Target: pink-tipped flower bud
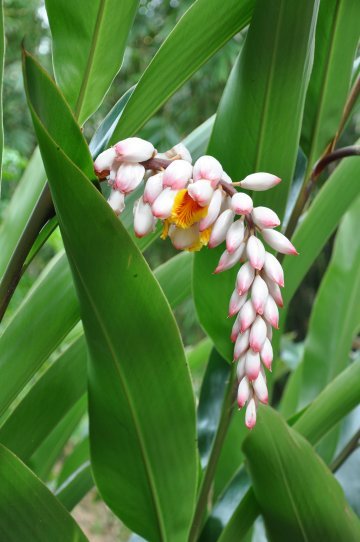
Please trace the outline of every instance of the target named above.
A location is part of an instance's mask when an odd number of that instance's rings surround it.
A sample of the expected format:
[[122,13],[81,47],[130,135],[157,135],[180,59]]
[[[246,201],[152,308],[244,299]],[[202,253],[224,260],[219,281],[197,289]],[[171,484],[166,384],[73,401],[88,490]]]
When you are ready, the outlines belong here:
[[251,300],[248,300],[243,306],[240,311],[239,313],[240,325],[240,332],[242,333],[248,329],[252,324],[254,321],[256,317],[256,312],[253,305]]
[[268,403],[268,391],[265,377],[264,376],[261,371],[260,371],[256,380],[252,383],[255,394],[258,399],[261,403],[266,404]]
[[143,237],[153,231],[155,226],[155,219],[152,213],[151,207],[149,203],[144,203],[143,197],[141,197],[134,206],[134,227],[135,235],[140,238]]
[[196,224],[186,229],[174,227],[169,229],[169,236],[171,240],[174,247],[178,250],[185,250],[189,248],[193,245],[198,241],[199,233],[197,224]]
[[234,253],[230,253],[226,250],[224,251],[214,272],[216,274],[227,270],[231,268],[239,262],[244,252],[245,246],[243,242]]
[[115,147],[117,158],[122,160],[122,161],[134,163],[137,162],[142,162],[148,160],[153,156],[154,152],[154,148],[152,144],[140,138],[136,137],[131,137],[118,142]]
[[116,214],[116,215],[120,215],[124,209],[125,207],[125,203],[124,201],[125,197],[123,193],[116,190],[111,190],[111,191],[110,195],[108,199],[108,203],[113,210]]
[[277,284],[282,287],[284,286],[284,273],[281,265],[275,257],[270,253],[266,251],[265,257],[264,270],[268,278],[273,281]]
[[281,232],[271,229],[263,229],[261,232],[264,239],[273,249],[283,254],[299,255],[295,248],[292,244]]
[[262,348],[266,338],[267,334],[267,328],[265,322],[261,316],[257,316],[250,330],[250,334],[249,341],[250,346],[254,352],[260,352]]
[[253,208],[253,202],[251,197],[244,193],[238,192],[232,196],[231,201],[231,207],[233,211],[237,214],[243,215],[247,215],[251,213]]
[[268,228],[272,228],[276,227],[280,225],[280,220],[276,213],[270,209],[266,207],[259,206],[254,208],[251,215],[254,223],[261,229]]
[[261,172],[257,172],[259,173],[254,173],[249,175],[242,180],[240,184],[242,188],[251,190],[256,191],[262,191],[267,190],[275,186],[281,182],[280,178],[274,175],[267,173]]
[[163,220],[171,216],[172,209],[177,192],[177,191],[169,188],[165,188],[155,200],[152,206],[152,212],[155,217]]
[[249,338],[250,334],[249,330],[247,330],[243,333],[238,334],[235,344],[234,349],[234,359],[237,360],[248,350],[249,344]]
[[135,190],[140,184],[143,179],[145,172],[145,168],[141,164],[129,163],[122,163],[119,168],[118,168],[114,185],[114,188],[121,191],[125,193],[129,193]]
[[219,215],[213,226],[211,233],[209,242],[208,244],[209,248],[213,248],[217,246],[222,243],[225,239],[228,231],[232,223],[234,218],[234,214],[232,210],[228,209]]
[[237,401],[239,408],[241,408],[245,405],[248,400],[250,396],[251,388],[248,380],[245,376],[240,382],[238,388],[237,397]]
[[257,275],[253,283],[251,290],[251,299],[255,310],[258,314],[262,315],[264,312],[265,304],[269,293],[267,284],[261,276]]
[[266,301],[266,302],[264,310],[264,318],[270,323],[272,327],[278,329],[279,317],[279,313],[278,308],[274,300],[271,295],[269,295]]
[[184,160],[174,160],[166,169],[163,174],[163,187],[169,187],[173,189],[182,189],[186,187],[192,175],[192,165],[188,162]]
[[114,162],[116,158],[116,153],[115,148],[111,147],[99,154],[94,163],[94,167],[95,173],[99,176],[107,176],[108,172],[112,169]]
[[266,368],[271,371],[271,369],[273,358],[273,350],[272,345],[269,338],[267,337],[264,342],[260,355],[261,355],[261,359]]
[[242,265],[237,275],[236,284],[237,291],[241,295],[248,291],[250,287],[253,282],[255,275],[254,269],[248,261]]
[[271,341],[272,339],[273,333],[273,331],[272,327],[270,323],[266,321],[265,324],[266,322],[266,327],[267,331],[266,335],[269,340]]
[[238,317],[237,317],[232,327],[231,334],[230,336],[231,342],[235,343],[239,335],[240,331],[240,322]]
[[256,406],[254,398],[253,399],[252,397],[247,406],[245,416],[245,424],[248,429],[252,429],[256,424]]
[[211,225],[215,222],[219,215],[222,202],[223,198],[222,189],[216,189],[213,194],[208,208],[207,215],[200,221],[199,228],[201,232],[207,229]]
[[250,382],[254,380],[258,377],[260,370],[261,365],[260,358],[259,354],[251,349],[249,349],[246,354],[245,363],[245,373]]
[[243,219],[239,219],[234,222],[230,227],[227,233],[226,238],[226,245],[228,252],[232,253],[232,252],[236,251],[243,241],[245,232],[245,227]]
[[231,317],[238,313],[246,301],[246,294],[244,295],[239,295],[239,294],[236,289],[235,289],[232,294],[230,299],[228,316]]
[[216,188],[223,175],[223,170],[221,164],[214,157],[205,155],[201,157],[195,162],[194,166],[193,177],[194,181],[205,179],[211,182],[213,188]]
[[204,180],[199,180],[195,182],[188,185],[188,192],[192,199],[198,203],[201,207],[205,207],[209,205],[211,201],[212,197],[214,193],[214,190],[211,185],[210,181]]
[[278,284],[277,284],[272,280],[268,278],[265,272],[264,275],[264,279],[268,287],[269,293],[272,296],[276,303],[279,307],[283,307],[283,300],[280,288]]
[[264,265],[265,261],[265,249],[262,243],[255,235],[251,235],[248,240],[246,248],[248,257],[250,262],[254,269],[261,270]]
[[244,355],[238,360],[236,370],[236,375],[239,382],[242,380],[245,375],[245,363],[246,355]]
[[185,145],[181,143],[179,143],[170,149],[165,153],[166,157],[171,159],[177,157],[190,163],[191,164],[192,163],[192,159],[191,155],[189,151]]
[[163,189],[163,173],[161,172],[151,176],[150,176],[146,182],[144,192],[144,202],[152,205],[157,197],[159,196]]

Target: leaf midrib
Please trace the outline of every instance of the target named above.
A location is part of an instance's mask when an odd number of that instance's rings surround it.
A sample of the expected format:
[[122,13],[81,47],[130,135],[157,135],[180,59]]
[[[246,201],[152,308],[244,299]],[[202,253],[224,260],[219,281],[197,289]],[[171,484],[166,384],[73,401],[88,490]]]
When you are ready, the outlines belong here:
[[138,440],[140,449],[151,494],[158,524],[159,533],[161,542],[167,540],[161,509],[156,490],[153,473],[145,451],[146,450],[140,425],[133,403],[131,399],[131,395],[126,385],[126,380],[123,375],[119,361],[112,341],[104,326],[96,305],[84,281],[68,243],[68,254],[71,258],[73,264],[76,269],[78,277],[84,289],[96,319],[99,325],[98,329],[102,332],[112,361],[115,369],[119,376],[120,383],[129,406],[129,410],[132,417]]

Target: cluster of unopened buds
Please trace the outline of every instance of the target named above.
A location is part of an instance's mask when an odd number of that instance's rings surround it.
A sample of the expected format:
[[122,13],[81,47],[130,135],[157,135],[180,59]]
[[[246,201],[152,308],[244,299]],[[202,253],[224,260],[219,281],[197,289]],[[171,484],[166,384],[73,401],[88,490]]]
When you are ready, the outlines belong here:
[[234,343],[234,359],[237,363],[238,392],[237,401],[240,408],[246,406],[245,423],[248,428],[255,427],[257,403],[268,403],[268,393],[264,368],[271,370],[273,352],[271,343],[273,327],[278,328],[279,315],[278,308],[283,305],[280,287],[284,287],[284,277],[281,265],[274,255],[267,251],[258,234],[272,250],[284,254],[297,254],[296,249],[282,233],[274,229],[281,224],[275,212],[265,206],[254,207],[251,197],[246,193],[237,191],[237,187],[254,191],[263,191],[275,186],[281,181],[277,176],[267,173],[255,173],[238,182],[233,182],[216,159],[210,156],[202,156],[192,165],[191,155],[184,145],[180,144],[163,154],[158,154],[151,143],[136,137],[123,140],[100,154],[95,161],[94,168],[99,179],[107,179],[111,187],[108,203],[118,216],[125,208],[126,196],[138,188],[145,180],[143,192],[134,205],[134,228],[136,236],[141,237],[153,232],[159,219],[162,223],[162,239],[169,237],[177,250],[197,251],[206,245],[211,249],[225,242],[227,246],[221,256],[215,274],[225,271],[242,262],[230,300],[229,317],[236,317],[230,338]]

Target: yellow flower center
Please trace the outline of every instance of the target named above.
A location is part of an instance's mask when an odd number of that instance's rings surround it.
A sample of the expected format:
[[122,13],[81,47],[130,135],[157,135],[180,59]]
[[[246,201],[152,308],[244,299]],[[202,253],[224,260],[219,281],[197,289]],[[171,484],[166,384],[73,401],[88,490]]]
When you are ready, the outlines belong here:
[[177,226],[177,227],[185,229],[198,222],[207,215],[208,207],[202,207],[189,196],[187,189],[184,189],[179,191],[175,198],[170,219],[168,220]]

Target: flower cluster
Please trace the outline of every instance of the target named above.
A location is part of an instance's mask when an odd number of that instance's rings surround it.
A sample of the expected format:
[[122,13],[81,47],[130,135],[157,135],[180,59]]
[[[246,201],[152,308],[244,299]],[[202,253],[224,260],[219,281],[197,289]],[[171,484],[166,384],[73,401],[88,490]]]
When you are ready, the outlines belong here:
[[137,236],[142,237],[153,231],[158,220],[162,223],[162,239],[169,237],[175,248],[181,250],[198,251],[204,246],[213,248],[225,242],[226,246],[214,273],[226,271],[241,262],[234,289],[230,299],[229,316],[236,318],[232,328],[231,339],[234,343],[234,359],[237,363],[238,390],[237,401],[240,408],[246,405],[245,423],[249,429],[255,426],[257,402],[268,403],[268,393],[264,368],[271,370],[273,355],[271,341],[273,327],[277,328],[279,318],[278,307],[282,307],[282,297],[280,288],[284,286],[284,277],[281,265],[273,254],[267,251],[259,235],[272,250],[285,254],[297,254],[296,249],[286,237],[275,229],[281,223],[275,212],[265,206],[254,207],[251,197],[247,193],[237,191],[236,187],[256,191],[268,190],[281,182],[277,176],[267,173],[254,173],[239,182],[234,183],[223,169],[219,161],[210,156],[201,156],[193,166],[189,151],[181,143],[163,154],[157,153],[152,144],[139,138],[134,137],[121,141],[98,156],[94,164],[95,171],[99,179],[107,179],[112,188],[108,203],[118,216],[124,209],[127,195],[139,187],[144,179],[146,186],[134,205],[134,229]]

